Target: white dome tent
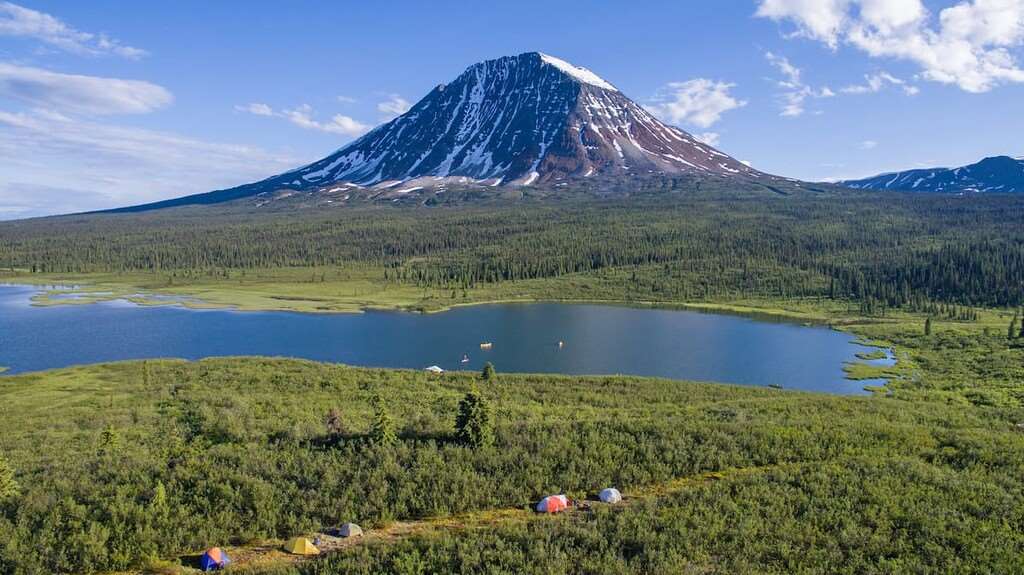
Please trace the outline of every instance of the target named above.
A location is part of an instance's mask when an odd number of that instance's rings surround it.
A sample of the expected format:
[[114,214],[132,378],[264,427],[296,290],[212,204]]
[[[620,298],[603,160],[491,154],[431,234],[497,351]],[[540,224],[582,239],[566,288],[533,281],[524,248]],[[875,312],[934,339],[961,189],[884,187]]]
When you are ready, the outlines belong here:
[[599,494],[600,501],[611,504],[616,504],[622,502],[622,494],[615,488],[604,488]]

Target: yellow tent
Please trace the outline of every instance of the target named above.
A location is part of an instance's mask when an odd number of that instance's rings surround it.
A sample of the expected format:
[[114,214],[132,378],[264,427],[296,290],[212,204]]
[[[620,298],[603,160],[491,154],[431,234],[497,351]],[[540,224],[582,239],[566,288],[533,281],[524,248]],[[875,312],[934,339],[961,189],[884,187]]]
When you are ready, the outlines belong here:
[[319,549],[313,545],[309,539],[302,537],[297,537],[288,541],[284,546],[285,551],[292,554],[303,555],[315,555],[320,553]]

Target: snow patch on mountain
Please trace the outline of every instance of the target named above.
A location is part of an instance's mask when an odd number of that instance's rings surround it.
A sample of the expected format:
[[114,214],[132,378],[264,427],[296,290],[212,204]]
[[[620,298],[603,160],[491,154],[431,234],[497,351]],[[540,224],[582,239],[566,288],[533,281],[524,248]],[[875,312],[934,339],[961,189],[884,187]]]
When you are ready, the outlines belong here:
[[589,84],[605,89],[614,91],[618,91],[614,86],[586,68],[575,66],[563,60],[540,52],[541,59],[546,63],[552,65],[580,81]]

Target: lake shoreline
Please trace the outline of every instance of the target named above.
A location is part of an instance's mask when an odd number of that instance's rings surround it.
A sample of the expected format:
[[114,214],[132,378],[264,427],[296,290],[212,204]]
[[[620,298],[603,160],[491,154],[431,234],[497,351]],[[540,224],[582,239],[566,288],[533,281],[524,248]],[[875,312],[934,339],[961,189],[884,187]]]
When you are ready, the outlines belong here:
[[[22,310],[11,318],[12,335],[36,339],[35,332],[51,332],[36,320],[92,326],[60,328],[51,345],[68,347],[60,341],[90,341],[89,352],[63,352],[53,359],[13,347],[5,362],[19,373],[45,368],[154,357],[178,357],[190,360],[213,356],[282,356],[382,368],[416,368],[437,364],[447,370],[475,370],[491,360],[510,372],[579,375],[621,374],[749,385],[768,385],[841,394],[864,394],[863,386],[850,386],[843,369],[847,361],[855,361],[851,334],[824,337],[826,333],[840,333],[825,322],[811,322],[737,306],[668,304],[664,302],[551,300],[479,301],[428,312],[398,308],[368,308],[364,314],[312,314],[286,310],[247,314],[228,308],[200,309],[228,314],[191,316],[193,302],[161,301],[154,307],[112,290],[74,283],[71,290],[54,290],[54,283],[10,284],[11,302]],[[495,341],[497,349],[475,351],[480,342]],[[50,305],[38,305],[38,293],[54,296]],[[67,309],[37,316],[29,309]],[[805,349],[819,349],[823,355],[808,359]],[[95,313],[82,309],[98,303],[114,304],[97,307]],[[127,308],[150,310],[134,316]]]

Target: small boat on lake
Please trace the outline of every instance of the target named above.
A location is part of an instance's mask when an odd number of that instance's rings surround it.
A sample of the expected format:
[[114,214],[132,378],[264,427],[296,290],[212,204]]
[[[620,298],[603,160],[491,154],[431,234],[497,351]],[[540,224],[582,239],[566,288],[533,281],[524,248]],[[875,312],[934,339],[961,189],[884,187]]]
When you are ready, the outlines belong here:
[[484,342],[480,344],[480,348],[483,349],[490,349],[494,346],[492,342]]
[[470,360],[468,354],[464,354],[462,359],[461,362],[461,363],[466,364],[464,363],[469,363]]

